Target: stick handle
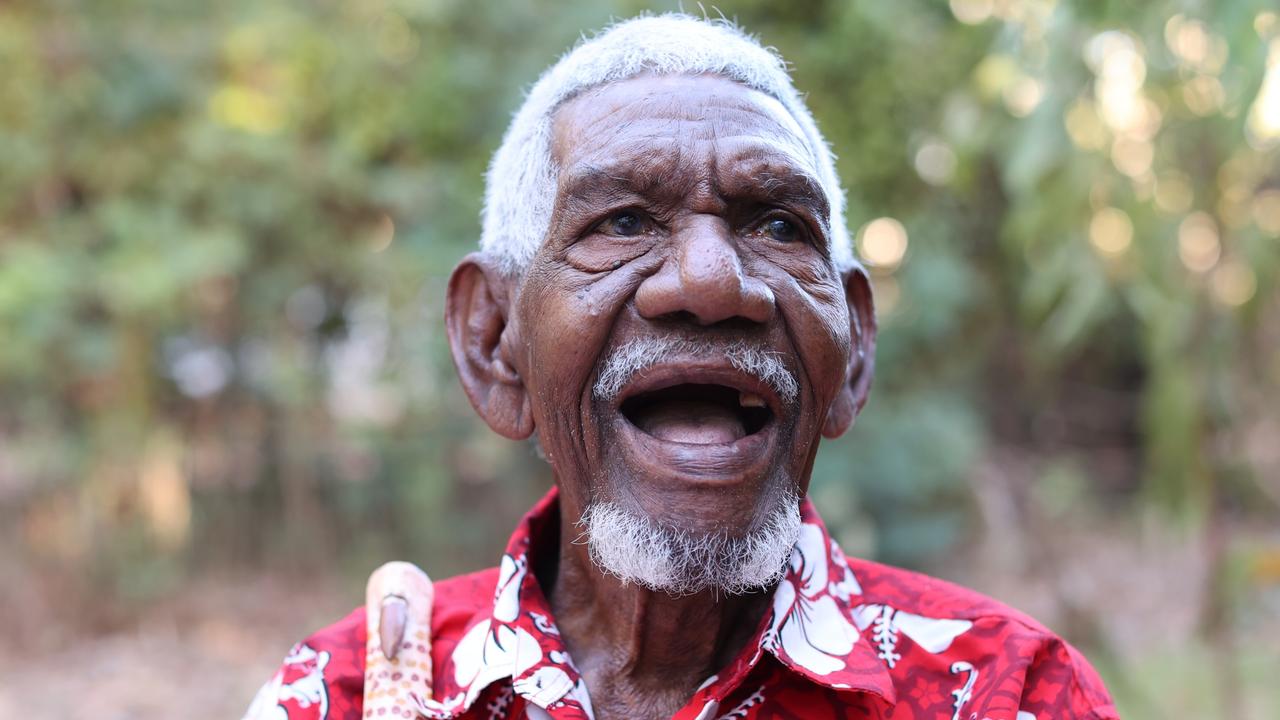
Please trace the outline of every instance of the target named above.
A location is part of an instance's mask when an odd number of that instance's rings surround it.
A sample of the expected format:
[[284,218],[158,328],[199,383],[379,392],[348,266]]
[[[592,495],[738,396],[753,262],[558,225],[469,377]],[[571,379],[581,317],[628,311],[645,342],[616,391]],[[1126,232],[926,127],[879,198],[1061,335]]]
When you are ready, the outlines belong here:
[[367,643],[363,703],[364,717],[378,717],[380,709],[387,716],[395,717],[416,705],[407,697],[412,689],[426,699],[432,698],[431,613],[434,596],[433,585],[426,573],[411,563],[397,561],[384,564],[371,575],[366,588]]

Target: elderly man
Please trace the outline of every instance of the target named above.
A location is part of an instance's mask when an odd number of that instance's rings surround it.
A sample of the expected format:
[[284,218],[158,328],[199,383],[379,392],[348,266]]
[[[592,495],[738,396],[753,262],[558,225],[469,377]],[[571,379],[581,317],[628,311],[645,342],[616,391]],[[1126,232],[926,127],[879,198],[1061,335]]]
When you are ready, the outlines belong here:
[[428,717],[433,718],[933,718],[1009,720],[1115,717],[1115,710],[1094,671],[1074,649],[1032,620],[975,593],[916,574],[844,556],[805,495],[820,437],[836,438],[850,427],[868,395],[876,330],[868,279],[853,257],[831,154],[777,57],[727,23],[670,15],[625,21],[575,48],[540,78],[515,118],[489,170],[481,251],[462,259],[448,286],[447,327],[458,374],[471,403],[493,430],[513,440],[535,437],[553,470],[557,486],[520,522],[497,568],[436,583],[408,571],[371,594],[371,605],[300,643],[252,706],[250,716],[288,718]]

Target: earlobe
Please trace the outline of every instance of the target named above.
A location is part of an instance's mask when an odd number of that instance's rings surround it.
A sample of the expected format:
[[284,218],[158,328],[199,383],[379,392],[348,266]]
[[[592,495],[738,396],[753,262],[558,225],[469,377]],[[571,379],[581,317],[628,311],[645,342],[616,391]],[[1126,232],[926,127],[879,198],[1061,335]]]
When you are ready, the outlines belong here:
[[826,438],[837,438],[849,429],[867,401],[874,372],[875,349],[877,328],[869,279],[862,266],[855,266],[845,277],[845,292],[849,313],[851,348],[845,383],[838,393],[829,410],[822,432]]
[[465,393],[477,412],[495,432],[512,439],[523,440],[533,435],[534,423],[528,393],[513,363],[506,338],[510,331],[508,324],[511,280],[504,276],[480,253],[472,253],[462,260],[450,276],[445,313],[446,326],[452,357]]

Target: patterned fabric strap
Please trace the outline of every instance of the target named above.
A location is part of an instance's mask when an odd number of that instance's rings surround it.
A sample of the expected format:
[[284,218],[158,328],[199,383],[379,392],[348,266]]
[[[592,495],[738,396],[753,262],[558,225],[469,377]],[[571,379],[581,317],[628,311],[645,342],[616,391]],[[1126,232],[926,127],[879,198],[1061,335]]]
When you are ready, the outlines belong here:
[[[419,700],[430,700],[432,691],[431,616],[434,594],[432,582],[421,569],[411,563],[398,561],[384,564],[371,575],[366,588],[367,639],[363,704],[363,716],[368,717],[412,717],[410,709],[419,706],[411,694]],[[396,632],[399,617],[403,619],[403,633]],[[384,628],[382,621],[385,613],[388,623]]]

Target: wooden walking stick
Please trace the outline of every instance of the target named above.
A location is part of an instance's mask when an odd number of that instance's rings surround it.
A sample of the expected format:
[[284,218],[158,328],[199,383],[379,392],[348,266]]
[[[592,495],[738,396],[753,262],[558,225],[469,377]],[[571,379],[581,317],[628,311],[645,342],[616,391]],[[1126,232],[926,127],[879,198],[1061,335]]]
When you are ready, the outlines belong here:
[[384,564],[371,575],[366,588],[367,635],[363,701],[363,715],[367,717],[388,716],[409,718],[416,704],[409,699],[410,690],[414,690],[424,699],[432,699],[431,616],[434,593],[432,582],[424,572],[412,563],[396,561]]

